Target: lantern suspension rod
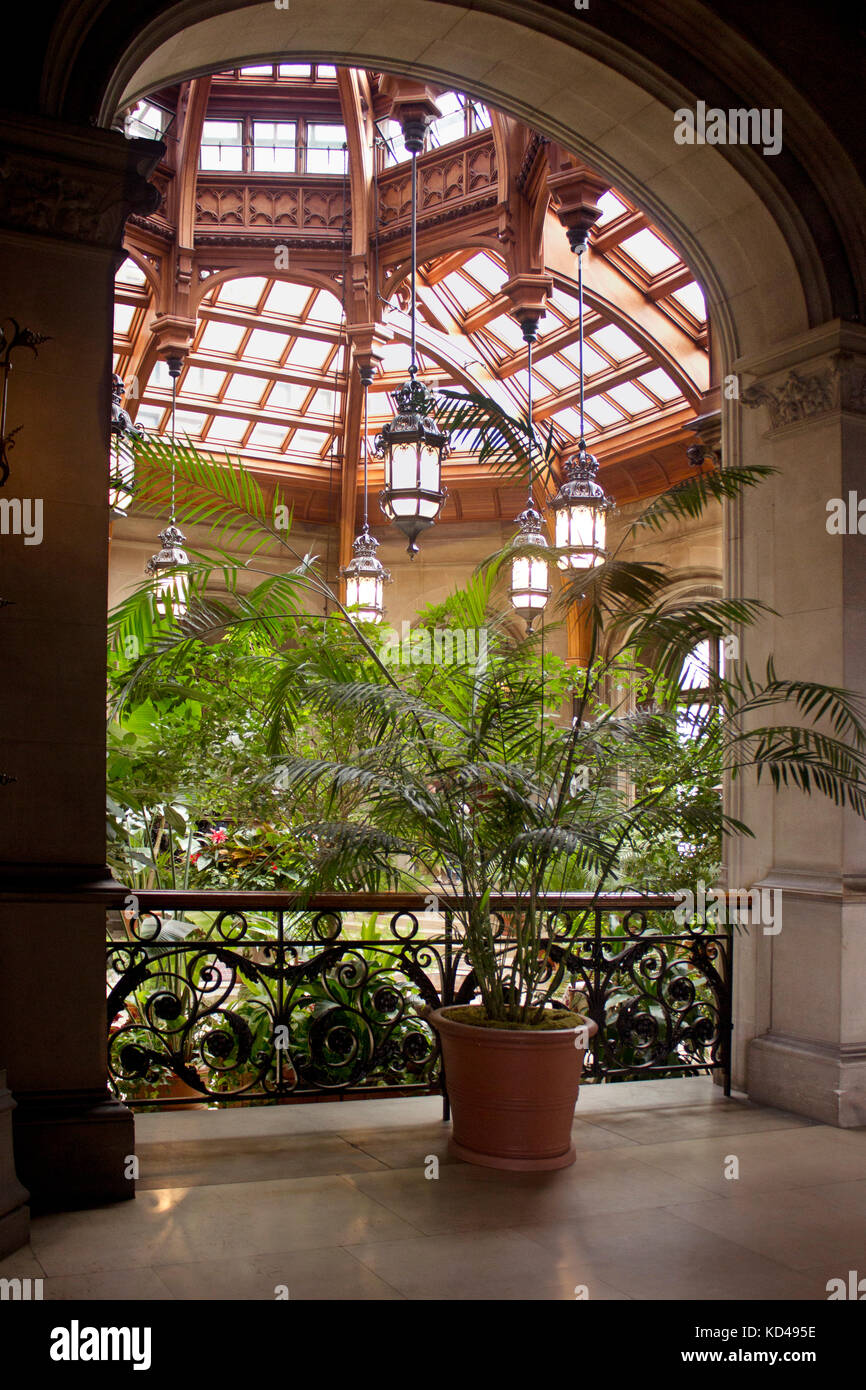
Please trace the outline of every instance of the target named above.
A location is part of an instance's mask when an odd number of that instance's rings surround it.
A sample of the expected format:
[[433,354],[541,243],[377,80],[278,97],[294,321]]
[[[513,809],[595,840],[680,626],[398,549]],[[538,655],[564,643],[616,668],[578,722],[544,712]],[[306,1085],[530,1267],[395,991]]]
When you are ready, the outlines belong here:
[[411,248],[410,252],[411,262],[411,352],[410,375],[413,379],[417,371],[416,352],[416,273],[417,237],[417,148],[413,147],[411,153],[412,157],[411,174]]
[[579,333],[578,340],[579,362],[579,406],[580,428],[580,447],[584,445],[585,426],[584,421],[584,308],[583,285],[583,256],[586,244],[583,240],[578,247],[578,321]]
[[168,370],[172,381],[172,391],[170,431],[171,465],[170,521],[171,525],[176,525],[176,482],[175,471],[177,386],[179,377],[182,371],[183,359],[178,356],[173,356],[167,359]]
[[368,530],[368,384],[362,375],[364,415],[364,530]]

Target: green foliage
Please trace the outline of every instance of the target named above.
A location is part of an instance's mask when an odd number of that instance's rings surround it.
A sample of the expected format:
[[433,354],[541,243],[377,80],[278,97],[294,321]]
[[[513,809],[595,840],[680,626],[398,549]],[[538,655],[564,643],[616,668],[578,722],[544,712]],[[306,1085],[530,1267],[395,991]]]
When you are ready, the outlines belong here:
[[[158,617],[146,583],[112,615],[113,668],[109,768],[115,871],[128,880],[213,886],[290,886],[305,894],[326,888],[420,887],[451,899],[489,1017],[526,1022],[561,985],[563,969],[546,956],[540,894],[571,889],[686,888],[714,878],[724,834],[751,832],[721,809],[723,776],[755,774],[866,813],[864,703],[842,689],[778,677],[771,660],[760,678],[744,662],[735,674],[708,677],[712,696],[704,711],[684,721],[677,687],[682,662],[699,639],[759,623],[767,610],[755,600],[703,599],[670,607],[665,566],[625,561],[617,551],[591,572],[571,575],[562,597],[564,608],[579,606],[591,636],[587,668],[570,668],[552,656],[502,607],[497,579],[503,556],[492,557],[461,590],[421,615],[421,624],[485,631],[485,643],[459,664],[445,665],[423,655],[407,667],[386,660],[373,628],[357,624],[320,577],[313,557],[296,555],[276,512],[241,468],[205,460],[187,448],[180,463],[183,519],[213,523],[234,549],[194,563],[189,613],[180,625]],[[450,418],[498,468],[520,472],[532,438],[527,421],[512,421],[482,397],[452,403]],[[758,482],[762,469],[704,475],[652,502],[641,525],[657,526],[665,516],[693,516],[711,498],[728,497]],[[489,907],[496,892],[520,898],[506,950]],[[551,467],[550,439],[538,445],[539,468]],[[165,459],[153,448],[154,476]]]

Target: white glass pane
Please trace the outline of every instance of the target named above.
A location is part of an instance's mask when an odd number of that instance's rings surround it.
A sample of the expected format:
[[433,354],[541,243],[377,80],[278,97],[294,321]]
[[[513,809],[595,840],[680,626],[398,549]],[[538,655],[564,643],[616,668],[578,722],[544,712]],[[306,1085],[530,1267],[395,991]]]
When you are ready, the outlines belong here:
[[592,396],[586,403],[586,411],[594,421],[602,427],[614,424],[622,421],[624,417],[621,411],[599,396]]
[[241,420],[224,417],[217,417],[212,423],[207,433],[207,442],[237,443],[242,439],[248,427],[248,421]]
[[697,319],[702,322],[706,320],[706,306],[704,296],[699,286],[695,281],[673,292],[672,297],[680,303]]
[[609,190],[598,199],[598,205],[602,210],[602,214],[595,226],[602,226],[620,216],[626,209],[626,205]]
[[293,346],[287,360],[293,364],[311,369],[320,369],[324,364],[331,350],[330,343],[308,338],[299,338]]
[[254,428],[248,441],[251,446],[263,447],[273,449],[281,449],[287,433],[286,426],[259,423]]
[[310,388],[307,386],[289,382],[276,382],[268,399],[268,405],[287,410],[298,410],[305,400]]
[[393,490],[398,491],[414,490],[417,484],[417,471],[418,463],[417,458],[416,445],[396,445],[391,451],[391,464],[390,481],[385,483]]
[[620,361],[635,355],[639,350],[635,343],[615,325],[607,325],[592,334],[591,341],[616,360]]
[[269,313],[277,313],[291,317],[296,318],[301,316],[310,298],[312,292],[309,287],[284,281],[279,281],[274,284],[264,307]]
[[225,394],[225,399],[235,401],[241,401],[253,404],[259,404],[267,384],[266,379],[237,374],[232,377]]
[[248,341],[246,352],[249,356],[272,362],[280,361],[288,340],[285,335],[264,330],[257,329],[252,332]]
[[200,347],[218,352],[229,353],[236,351],[244,334],[244,328],[239,325],[228,324],[216,321],[207,322],[200,341]]
[[679,389],[663,369],[655,369],[640,376],[637,380],[648,387],[660,400],[671,400],[680,395]]
[[243,153],[241,147],[237,146],[208,147],[202,146],[201,151],[200,168],[204,171],[240,171],[243,166]]
[[[176,428],[178,435],[199,435],[207,417],[201,413],[178,410],[176,414]],[[168,433],[170,429],[170,419],[167,414],[164,433]]]
[[700,642],[686,658],[681,671],[680,683],[681,689],[701,689],[708,685],[711,673],[709,665],[710,649],[709,638]]
[[218,298],[220,303],[226,303],[244,307],[257,307],[267,281],[261,277],[244,277],[227,281],[219,287]]
[[311,74],[311,64],[280,64],[278,69],[280,77],[309,77]]
[[137,287],[143,287],[147,283],[145,274],[131,258],[127,257],[121,266],[115,278],[118,285]]
[[500,263],[487,253],[482,253],[474,256],[461,267],[492,294],[497,294],[508,277],[505,269]]
[[114,311],[114,332],[118,335],[125,335],[128,331],[132,321],[135,311],[133,306],[122,304],[116,304]]
[[297,430],[290,441],[289,449],[294,452],[310,454],[320,457],[327,438],[326,434],[310,431]]
[[678,263],[680,257],[649,229],[643,229],[620,243],[622,249],[643,267],[649,274],[654,275]]
[[633,415],[640,413],[650,408],[652,403],[648,396],[632,383],[628,382],[610,389],[606,394]]
[[225,378],[225,372],[206,369],[202,367],[191,366],[186,371],[183,378],[182,391],[202,395],[215,396],[219,392]]

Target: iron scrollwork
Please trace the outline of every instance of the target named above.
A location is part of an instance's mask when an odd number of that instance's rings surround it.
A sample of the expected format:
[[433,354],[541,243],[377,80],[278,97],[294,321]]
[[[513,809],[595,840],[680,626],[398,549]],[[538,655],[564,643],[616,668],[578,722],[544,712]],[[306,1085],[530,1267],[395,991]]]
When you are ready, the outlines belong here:
[[[477,994],[475,975],[447,905],[434,925],[406,907],[369,921],[342,908],[254,911],[220,906],[220,894],[213,894],[215,911],[186,921],[168,916],[157,905],[132,919],[108,944],[109,1073],[114,1090],[132,1105],[170,1105],[185,1101],[296,1100],[323,1094],[434,1094],[444,1089],[438,1040],[420,1009],[471,1001]],[[723,1071],[729,1086],[732,934],[707,922],[678,927],[646,910],[563,910],[557,906],[545,919],[549,978],[555,973],[567,996],[599,1026],[583,1065],[586,1081],[611,1081]],[[496,947],[506,953],[516,930],[512,914],[494,908]]]

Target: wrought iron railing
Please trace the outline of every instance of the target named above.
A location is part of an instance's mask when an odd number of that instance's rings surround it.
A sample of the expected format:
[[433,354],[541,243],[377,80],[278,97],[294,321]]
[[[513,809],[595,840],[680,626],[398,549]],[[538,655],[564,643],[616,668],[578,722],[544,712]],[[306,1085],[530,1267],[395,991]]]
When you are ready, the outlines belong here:
[[[348,1096],[445,1093],[437,1037],[417,1008],[469,1002],[477,986],[455,914],[459,903],[405,893],[320,895],[299,908],[288,895],[273,892],[165,891],[139,892],[132,911],[110,913],[108,941],[108,1050],[111,1085],[119,1096],[134,1106],[171,1106],[199,1102],[284,1102]],[[565,959],[561,996],[570,984],[582,998],[577,1005],[599,1025],[584,1067],[585,1081],[609,1081],[721,1071],[729,1092],[733,931],[709,922],[680,926],[674,918],[675,897],[569,893],[546,898],[546,945],[551,971]],[[502,949],[507,956],[516,898],[500,897],[491,902]]]

